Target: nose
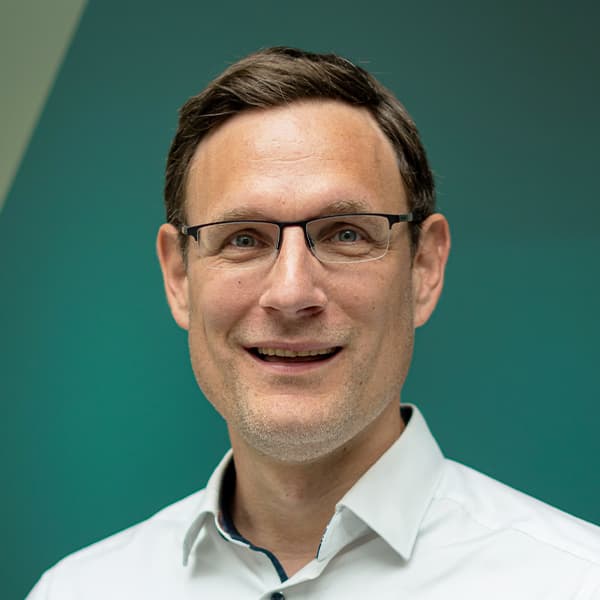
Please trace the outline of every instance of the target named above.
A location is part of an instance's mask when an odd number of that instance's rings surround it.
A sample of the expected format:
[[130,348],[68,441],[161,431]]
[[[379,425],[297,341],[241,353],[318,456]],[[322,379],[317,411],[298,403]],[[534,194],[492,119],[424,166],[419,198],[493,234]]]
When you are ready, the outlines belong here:
[[276,311],[285,316],[295,318],[316,314],[323,310],[327,302],[327,297],[321,284],[324,280],[323,266],[308,248],[302,227],[285,227],[282,233],[282,239],[278,254],[265,280],[265,288],[259,300],[260,306],[265,309]]

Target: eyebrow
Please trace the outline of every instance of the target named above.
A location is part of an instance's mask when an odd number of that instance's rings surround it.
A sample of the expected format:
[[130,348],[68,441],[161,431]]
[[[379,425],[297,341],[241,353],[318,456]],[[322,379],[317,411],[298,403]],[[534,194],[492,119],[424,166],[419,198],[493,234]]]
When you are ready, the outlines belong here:
[[[338,200],[324,206],[316,213],[309,218],[314,218],[322,216],[351,213],[369,212],[373,210],[369,204],[361,200]],[[228,221],[235,220],[264,220],[269,221],[273,220],[272,214],[269,214],[262,209],[242,207],[237,207],[215,215],[212,222]]]

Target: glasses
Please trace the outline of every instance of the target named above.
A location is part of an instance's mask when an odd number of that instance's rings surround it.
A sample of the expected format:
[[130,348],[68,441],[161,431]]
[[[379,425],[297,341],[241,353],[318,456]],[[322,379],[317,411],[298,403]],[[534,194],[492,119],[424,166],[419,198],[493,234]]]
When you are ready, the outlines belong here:
[[284,222],[275,222],[255,220],[225,221],[192,226],[181,226],[181,234],[192,237],[197,241],[200,257],[205,258],[207,267],[218,269],[244,269],[255,268],[273,261],[280,248],[283,229],[287,227],[302,227],[308,249],[320,261],[326,263],[358,263],[382,258],[388,250],[392,226],[397,223],[414,221],[413,214],[352,213],[321,217],[302,221]]

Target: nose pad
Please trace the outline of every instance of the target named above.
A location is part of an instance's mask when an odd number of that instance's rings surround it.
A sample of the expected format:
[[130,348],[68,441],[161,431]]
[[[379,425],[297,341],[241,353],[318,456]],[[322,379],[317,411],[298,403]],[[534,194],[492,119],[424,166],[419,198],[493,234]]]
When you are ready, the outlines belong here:
[[283,243],[284,236],[286,230],[293,228],[298,228],[302,229],[304,237],[306,247],[310,250],[312,254],[316,256],[314,252],[314,242],[311,238],[306,227],[299,224],[287,225],[289,224],[281,224],[280,229],[279,236],[277,241],[276,248],[278,254]]
[[322,279],[319,273],[320,263],[313,253],[312,245],[308,237],[299,226],[291,226],[282,230],[278,253],[270,272],[266,279],[266,288],[260,299],[260,305],[264,308],[270,308],[289,315],[302,315],[308,312],[318,312],[327,304],[327,297],[320,283]]
[[[314,260],[319,261],[314,254],[314,245],[307,232],[300,225],[282,226],[276,262],[281,259],[282,255],[290,254],[284,260],[294,259],[294,261],[308,260],[310,264]],[[287,247],[286,244],[292,245],[291,249]]]
[[305,229],[304,232],[305,236],[305,240],[307,248],[308,248],[313,256],[318,260],[315,250],[315,244],[313,240],[311,238],[309,234],[307,229]]

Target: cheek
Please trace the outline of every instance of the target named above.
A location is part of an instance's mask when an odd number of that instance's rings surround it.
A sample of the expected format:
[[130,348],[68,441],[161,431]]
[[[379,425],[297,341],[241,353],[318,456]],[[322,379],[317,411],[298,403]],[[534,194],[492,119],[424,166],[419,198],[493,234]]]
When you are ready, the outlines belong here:
[[412,325],[412,293],[410,269],[406,268],[402,269],[396,261],[377,272],[372,266],[370,271],[365,271],[355,278],[351,284],[347,281],[329,285],[329,295],[332,302],[355,326],[364,328],[367,334],[380,339],[380,343],[388,343],[393,336],[387,335],[392,331],[405,330]]
[[414,333],[412,289],[409,272],[401,275],[394,274],[386,279],[386,284],[380,290],[380,297],[373,300],[373,308],[372,313],[374,322],[372,326],[379,336],[379,342],[383,360],[387,363],[403,363],[412,348],[412,342]]
[[220,272],[215,275],[211,273],[199,273],[190,286],[190,325],[188,335],[188,341],[192,366],[199,386],[218,412],[225,417],[229,413],[224,399],[230,396],[227,391],[235,375],[235,364],[232,351],[231,335],[243,320],[247,311],[249,294],[247,289],[239,279],[227,279]]
[[227,335],[230,330],[235,326],[247,311],[251,303],[251,287],[239,277],[230,276],[225,278],[223,272],[214,273],[205,272],[192,281],[190,300],[190,334],[195,336],[204,338],[204,343],[210,345],[215,341]]

